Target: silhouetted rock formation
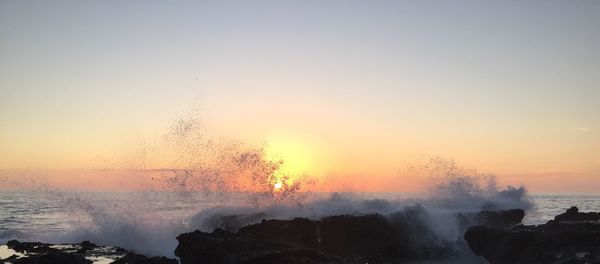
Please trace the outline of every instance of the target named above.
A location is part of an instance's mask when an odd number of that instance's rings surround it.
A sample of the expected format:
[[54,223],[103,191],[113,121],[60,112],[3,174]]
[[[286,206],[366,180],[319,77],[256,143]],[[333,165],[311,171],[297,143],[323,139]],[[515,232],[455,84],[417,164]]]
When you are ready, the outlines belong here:
[[570,207],[565,213],[555,216],[554,220],[558,222],[575,221],[599,221],[600,219],[600,213],[596,212],[580,213],[577,207]]
[[[179,244],[175,252],[183,264],[200,263],[230,264],[253,263],[358,263],[373,262],[377,263],[406,258],[419,258],[448,255],[456,252],[455,241],[439,241],[432,244],[437,238],[424,221],[427,211],[418,205],[385,217],[377,214],[360,216],[350,216],[346,215],[326,217],[320,220],[312,220],[301,218],[290,220],[267,220],[240,228],[236,234],[218,228],[211,233],[198,231],[182,234],[178,238]],[[458,215],[465,225],[472,223],[482,223],[502,227],[508,227],[521,222],[524,213],[521,209],[495,212],[486,212]]]
[[48,244],[39,242],[20,242],[16,240],[11,240],[6,243],[8,248],[12,249],[18,252],[41,252],[46,251],[50,249],[49,246],[52,244]]
[[64,244],[56,245],[37,242],[20,242],[16,240],[7,241],[7,247],[23,254],[23,258],[15,255],[0,261],[0,263],[9,262],[15,264],[89,264],[93,261],[86,259],[92,256],[96,257],[101,256],[105,256],[113,259],[117,257],[119,258],[110,263],[118,264],[178,264],[177,260],[160,257],[148,257],[117,247],[106,247],[98,246],[88,241],[84,241],[79,244]]
[[206,233],[197,231],[180,235],[177,239],[179,240],[179,244],[175,251],[176,255],[181,258],[182,263],[288,263],[328,263],[330,259],[314,250],[301,247],[297,245],[249,236],[242,236],[218,229],[210,233]]
[[466,229],[471,226],[478,225],[483,225],[491,227],[500,228],[510,228],[518,224],[520,224],[525,215],[524,210],[520,209],[510,209],[512,210],[494,211],[482,211],[478,213],[459,213],[459,221],[461,221],[461,226]]
[[323,218],[319,221],[312,221],[307,219],[299,218],[292,220],[272,220],[264,221],[259,224],[246,226],[239,230],[238,235],[243,236],[251,236],[265,240],[271,240],[283,242],[317,250],[327,255],[336,256],[355,256],[367,259],[380,259],[384,256],[393,256],[401,254],[403,241],[396,235],[396,231],[386,218],[380,215],[352,216],[343,215]]
[[203,219],[202,223],[203,222],[210,226],[221,229],[231,232],[237,232],[240,228],[249,224],[258,222],[262,219],[268,218],[267,214],[263,212],[258,213],[241,214],[221,215],[217,215]]
[[27,257],[10,260],[11,263],[16,264],[59,264],[57,263],[66,264],[91,264],[92,260],[88,260],[84,257],[78,254],[68,253],[55,249],[52,249],[48,251],[38,255],[34,255]]
[[[64,252],[58,249],[51,248],[51,244],[36,242],[20,242],[16,240],[12,240],[7,242],[8,247],[20,253],[27,253],[26,257],[18,258],[14,255],[6,260],[4,260],[14,264],[51,264],[55,263],[74,264],[88,264],[93,262],[86,259],[81,254]],[[84,241],[83,243],[87,248],[91,243]]]
[[165,257],[159,257],[157,256],[153,257],[149,257],[142,255],[133,253],[129,253],[124,256],[119,258],[111,263],[112,264],[178,264],[178,261],[174,259],[169,259]]
[[600,219],[597,213],[579,213],[577,207],[573,207],[563,214],[557,216],[546,224],[535,226],[520,226],[510,229],[502,229],[484,226],[476,226],[468,229],[465,235],[465,239],[474,253],[484,257],[492,263],[497,264],[509,263],[513,264],[556,263],[600,263]]

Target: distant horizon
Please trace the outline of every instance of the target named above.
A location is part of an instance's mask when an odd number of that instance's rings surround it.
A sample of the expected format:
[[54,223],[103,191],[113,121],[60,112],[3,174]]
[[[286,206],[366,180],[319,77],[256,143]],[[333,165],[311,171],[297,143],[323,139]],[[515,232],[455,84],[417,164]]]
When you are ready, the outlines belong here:
[[[152,173],[168,173],[181,177],[181,172],[189,171],[196,172],[211,172],[211,169],[198,169],[194,170],[179,168],[164,168],[138,169],[116,168],[80,168],[58,169],[21,169],[0,169],[0,180],[13,180],[0,183],[0,190],[37,190],[46,188],[57,191],[81,192],[135,192],[154,191],[177,192],[214,192],[214,190],[208,190],[196,189],[191,183],[188,187],[192,190],[186,190],[168,189],[177,186],[167,186]],[[382,177],[372,181],[364,180],[361,185],[339,185],[340,188],[331,187],[344,178],[343,174],[334,174],[332,178],[324,180],[314,176],[306,175],[298,177],[307,184],[298,191],[312,193],[384,193],[421,194],[430,192],[434,184],[444,184],[438,181],[445,177],[432,175],[403,175],[399,174],[391,177]],[[503,181],[499,182],[496,180],[498,176],[491,174],[482,174],[477,176],[465,175],[484,184],[480,186],[484,192],[486,179],[493,179],[497,185],[499,191],[509,187],[519,188],[524,187],[528,193],[536,195],[600,195],[599,191],[593,186],[586,188],[569,186],[550,189],[544,189],[535,184],[513,184]],[[98,185],[88,185],[97,177],[102,177],[102,181],[97,182]],[[406,177],[411,178],[407,186]]]

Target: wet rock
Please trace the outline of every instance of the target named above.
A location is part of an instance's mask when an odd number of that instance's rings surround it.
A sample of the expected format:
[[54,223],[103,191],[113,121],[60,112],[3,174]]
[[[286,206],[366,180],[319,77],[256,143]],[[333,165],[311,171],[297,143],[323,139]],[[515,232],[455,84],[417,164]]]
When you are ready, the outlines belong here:
[[58,250],[51,250],[49,251],[38,255],[34,255],[22,258],[19,258],[12,261],[13,264],[59,264],[57,263],[66,264],[91,264],[92,261],[85,259],[83,256],[76,254],[62,252]]
[[600,213],[598,212],[593,212],[583,213],[579,212],[578,208],[576,207],[572,207],[565,212],[565,213],[555,216],[554,221],[560,222],[571,221],[600,221]]
[[302,218],[298,218],[291,220],[270,220],[240,228],[238,234],[242,236],[251,236],[262,239],[279,241],[317,250],[327,255],[336,256],[362,257],[371,260],[380,259],[385,256],[392,256],[402,254],[394,251],[400,250],[402,242],[396,234],[396,231],[385,217],[376,214],[363,216],[337,216],[327,217],[318,221],[314,221]]
[[246,225],[249,223],[254,223],[259,221],[267,217],[266,213],[261,212],[259,213],[253,213],[246,215],[241,214],[233,215],[227,215],[220,217],[215,217],[214,219],[210,219],[214,222],[210,225],[232,232],[236,231],[241,227]]
[[[304,249],[297,245],[266,239],[262,239],[254,236],[240,235],[217,229],[211,233],[207,233],[198,231],[183,234],[177,237],[179,244],[174,253],[180,258],[182,263],[260,263],[259,260],[269,261],[275,263],[329,263],[329,258],[312,249]],[[305,262],[294,262],[296,261],[307,261]],[[293,256],[293,260],[289,258]]]
[[459,213],[459,221],[461,221],[461,225],[466,228],[476,225],[482,225],[490,227],[503,228],[510,228],[518,224],[520,224],[525,215],[524,210],[520,209],[510,209],[512,210],[494,211],[487,211],[487,210],[476,213]]
[[89,241],[83,241],[79,244],[79,248],[77,252],[82,254],[87,252],[88,250],[92,250],[98,247],[98,246],[93,243],[92,243]]
[[[207,233],[198,231],[182,234],[178,238],[179,244],[175,252],[183,264],[204,262],[209,263],[349,263],[383,262],[409,258],[417,259],[433,256],[445,256],[456,252],[456,241],[440,241],[424,220],[430,217],[422,206],[417,205],[387,216],[377,214],[358,216],[345,215],[326,217],[320,220],[311,220],[303,218],[297,218],[290,220],[264,220],[259,223],[242,227],[235,233],[220,229]],[[520,223],[524,214],[521,209],[497,212],[483,212],[463,215],[466,225],[473,223],[481,223],[505,227]]]
[[465,239],[472,250],[476,255],[482,256],[492,263],[496,264],[511,263],[517,264],[524,263],[595,263],[600,262],[600,221],[590,221],[596,213],[578,213],[577,209],[570,208],[567,212],[556,217],[554,221],[550,221],[546,224],[535,226],[518,226],[511,229],[502,229],[493,227],[477,226],[468,229],[465,235]]
[[29,252],[34,252],[45,251],[49,250],[49,248],[50,244],[47,244],[39,242],[20,242],[16,240],[11,240],[6,243],[7,247],[21,253],[26,251]]
[[15,264],[44,264],[48,263],[67,264],[85,264],[93,262],[85,258],[94,257],[105,257],[109,259],[117,259],[111,263],[122,264],[178,264],[177,260],[160,257],[147,257],[118,247],[100,246],[88,241],[84,241],[79,244],[62,244],[56,245],[37,242],[20,242],[16,240],[12,240],[7,243],[8,247],[24,255],[25,256],[14,256],[0,261],[0,263],[9,262]]
[[152,257],[148,257],[143,255],[132,253],[128,253],[128,254],[110,263],[113,264],[178,264],[178,261],[174,259],[170,259],[165,257],[157,257],[159,256]]
[[335,261],[313,250],[305,249],[300,249],[296,250],[287,250],[279,252],[264,254],[260,255],[250,258],[243,263],[250,264],[278,264],[282,263],[293,264],[320,263],[336,263]]
[[14,254],[10,256],[9,257],[2,260],[3,259],[0,259],[0,263],[13,263],[14,261],[15,260],[19,258],[19,256]]

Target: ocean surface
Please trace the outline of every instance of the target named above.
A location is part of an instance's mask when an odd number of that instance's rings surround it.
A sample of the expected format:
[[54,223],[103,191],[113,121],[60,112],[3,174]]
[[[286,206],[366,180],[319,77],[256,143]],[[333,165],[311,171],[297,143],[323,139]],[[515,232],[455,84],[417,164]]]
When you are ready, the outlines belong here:
[[[212,227],[210,223],[211,216],[221,214],[232,208],[231,214],[251,211],[249,203],[258,203],[250,194],[226,194],[208,196],[196,193],[146,192],[123,193],[61,192],[25,192],[3,191],[0,195],[0,245],[12,239],[58,243],[75,242],[89,240],[101,245],[115,245],[138,251],[143,254],[173,256],[173,250],[177,244],[175,238],[177,234],[198,229],[209,231]],[[329,214],[391,211],[418,203],[428,204],[426,208],[437,208],[435,212],[452,210],[469,211],[465,204],[475,204],[472,198],[466,199],[445,198],[458,201],[440,206],[439,200],[435,205],[431,200],[404,194],[363,193],[359,194],[315,194],[313,201],[305,204],[285,205],[270,205],[267,210],[269,214],[279,218],[290,218],[298,216],[316,218]],[[600,211],[600,196],[588,195],[529,195],[517,198],[519,202],[528,201],[527,215],[524,220],[525,224],[539,224],[544,223],[572,206],[577,206],[582,211]],[[485,202],[506,200],[505,195],[498,195]],[[480,210],[481,205],[472,206],[472,211]],[[509,204],[499,209],[514,206]]]

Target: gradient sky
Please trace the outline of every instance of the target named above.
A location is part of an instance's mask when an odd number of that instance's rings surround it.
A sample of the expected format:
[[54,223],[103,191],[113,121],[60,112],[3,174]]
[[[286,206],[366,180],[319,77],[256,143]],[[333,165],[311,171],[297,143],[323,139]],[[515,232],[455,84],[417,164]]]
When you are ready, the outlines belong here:
[[[0,2],[0,169],[45,168],[136,168],[136,155],[147,141],[166,130],[173,121],[194,111],[215,135],[255,142],[264,141],[298,170],[323,177],[342,174],[348,185],[367,179],[402,178],[404,168],[437,155],[453,159],[464,166],[495,174],[502,184],[525,184],[535,192],[597,192],[600,188],[600,1],[158,1],[50,1],[4,0]],[[373,184],[373,190],[386,189],[384,184]]]

